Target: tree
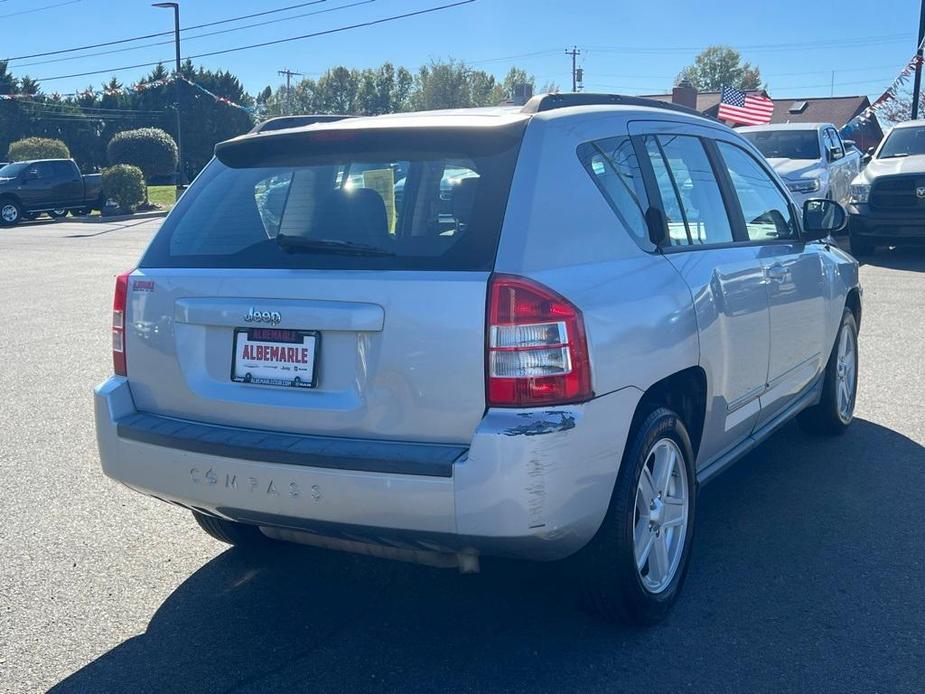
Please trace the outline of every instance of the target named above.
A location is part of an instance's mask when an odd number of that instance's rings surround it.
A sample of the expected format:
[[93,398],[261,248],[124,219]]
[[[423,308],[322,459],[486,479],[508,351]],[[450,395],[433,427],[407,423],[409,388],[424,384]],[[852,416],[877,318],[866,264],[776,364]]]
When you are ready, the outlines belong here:
[[409,107],[409,99],[413,82],[413,78],[410,72],[404,68],[395,69],[391,63],[387,62],[377,69],[368,69],[360,71],[358,78],[358,85],[356,99],[356,112],[368,115],[374,115],[397,112],[405,110]]
[[550,94],[559,93],[561,90],[559,84],[553,81],[548,81],[540,86],[539,90],[534,93],[540,94]]
[[61,140],[37,137],[29,137],[10,144],[7,155],[9,161],[25,161],[35,159],[67,159],[71,157],[68,147]]
[[523,69],[512,66],[500,85],[501,89],[500,91],[501,99],[499,100],[509,99],[513,96],[515,88],[519,85],[524,84],[535,90],[535,77],[529,74]]
[[[219,102],[193,85],[181,82],[181,106],[184,168],[187,180],[191,180],[211,159],[217,143],[247,132],[253,127],[254,118],[247,110]],[[254,101],[234,74],[227,71],[213,71],[200,67],[196,70],[188,59],[181,66],[181,75],[214,94],[240,106],[253,108]],[[171,108],[165,128],[172,136],[176,136],[175,113]],[[174,91],[176,85],[170,84],[166,89],[170,92]]]
[[709,47],[696,57],[693,64],[684,68],[678,76],[677,81],[687,80],[692,86],[701,91],[719,91],[724,85],[743,90],[753,90],[763,87],[759,69],[747,62],[743,63],[739,52],[728,46],[717,45]]
[[450,60],[446,62],[434,61],[420,68],[416,77],[411,100],[413,108],[420,110],[462,108],[493,105],[497,104],[498,93],[495,89],[497,82],[493,75],[480,70],[473,70],[464,63]]
[[[876,116],[880,122],[890,126],[912,119],[912,111],[913,96],[911,84],[906,84],[901,88],[895,89],[892,95],[879,105],[876,111]],[[918,114],[920,118],[925,112],[925,89],[920,95]]]
[[40,90],[40,86],[38,81],[26,75],[21,78],[20,83],[20,93],[24,94],[33,95],[38,94]]
[[325,72],[318,80],[315,89],[315,100],[319,113],[346,114],[356,113],[356,100],[358,88],[358,71],[339,66]]
[[256,103],[259,105],[265,105],[272,95],[273,91],[271,86],[267,85],[264,89],[259,92],[256,97]]
[[0,60],[0,94],[14,94],[19,92],[19,81],[8,70],[8,61],[4,60]]
[[[178,152],[177,144],[170,135],[161,129],[148,127],[118,132],[107,144],[107,155],[111,164],[127,164],[135,166],[141,170],[146,181],[154,176],[164,176],[177,170]],[[145,187],[145,202],[147,202],[147,187]]]

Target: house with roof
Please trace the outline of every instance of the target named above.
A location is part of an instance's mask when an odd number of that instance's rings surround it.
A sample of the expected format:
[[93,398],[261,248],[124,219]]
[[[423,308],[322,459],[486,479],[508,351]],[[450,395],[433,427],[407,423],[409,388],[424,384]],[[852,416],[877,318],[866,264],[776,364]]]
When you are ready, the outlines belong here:
[[[831,123],[841,130],[844,138],[855,141],[857,147],[863,151],[878,145],[883,137],[883,130],[874,114],[863,123],[852,123],[846,131],[845,126],[871,105],[867,96],[842,96],[837,97],[818,97],[773,99],[774,109],[771,120],[771,124],[800,123]],[[647,98],[683,105],[716,118],[720,103],[720,91],[700,92],[688,83],[682,82],[669,94],[647,95]],[[746,92],[770,98],[765,89]]]

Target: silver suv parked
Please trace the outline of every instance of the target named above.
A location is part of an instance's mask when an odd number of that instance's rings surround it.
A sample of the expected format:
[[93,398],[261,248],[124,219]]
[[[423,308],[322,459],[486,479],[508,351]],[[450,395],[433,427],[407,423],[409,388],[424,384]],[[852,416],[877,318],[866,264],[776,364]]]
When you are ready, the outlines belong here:
[[844,210],[832,201],[806,201],[802,215],[760,153],[732,130],[686,109],[630,97],[585,94],[537,96],[524,107],[359,118],[244,136],[218,145],[215,158],[178,202],[135,269],[117,278],[112,331],[115,375],[95,390],[99,451],[106,474],[143,493],[190,509],[206,533],[243,546],[274,538],[476,571],[481,553],[550,561],[572,557],[595,604],[606,616],[650,623],[665,614],[683,583],[692,541],[698,487],[794,417],[814,432],[839,433],[853,421],[861,298],[856,260],[825,240],[846,222]]

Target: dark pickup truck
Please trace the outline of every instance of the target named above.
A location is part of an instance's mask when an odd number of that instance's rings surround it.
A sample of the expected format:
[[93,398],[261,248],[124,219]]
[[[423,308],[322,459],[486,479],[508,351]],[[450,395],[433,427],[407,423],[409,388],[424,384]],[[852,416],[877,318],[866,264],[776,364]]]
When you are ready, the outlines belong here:
[[82,175],[75,161],[67,159],[47,159],[10,163],[0,169],[0,226],[12,226],[25,219],[33,219],[43,212],[52,217],[62,217],[69,211],[74,215],[88,214],[95,209],[102,209],[105,201],[102,191],[101,174]]
[[925,124],[918,119],[896,124],[876,151],[869,154],[867,166],[852,182],[848,204],[851,253],[857,257],[873,254],[878,246],[925,245]]

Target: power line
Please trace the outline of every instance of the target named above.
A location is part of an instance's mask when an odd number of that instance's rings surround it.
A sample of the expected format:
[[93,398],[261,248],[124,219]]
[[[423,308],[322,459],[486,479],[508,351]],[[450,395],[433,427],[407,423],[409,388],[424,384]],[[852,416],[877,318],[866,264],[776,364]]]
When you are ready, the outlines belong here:
[[164,113],[164,109],[131,109],[85,106],[75,102],[44,102],[25,99],[16,99],[17,103],[32,107],[36,110],[43,110],[51,115],[78,113],[111,113],[115,115],[159,115]]
[[83,112],[99,112],[126,113],[152,115],[163,114],[164,110],[142,109],[131,109],[93,106],[85,106],[76,101],[64,102],[51,102],[17,98],[15,102],[31,106],[45,109],[53,113],[68,112],[59,110],[62,109],[78,109]]
[[145,115],[113,114],[83,114],[75,113],[71,115],[62,113],[50,115],[49,114],[32,112],[27,114],[35,116],[42,121],[65,121],[70,122],[90,120],[131,121],[150,121],[155,119],[155,116]]
[[[186,56],[183,60],[190,60],[235,52],[333,34],[355,29],[368,27],[452,8],[473,3],[478,0],[459,0],[455,2],[369,21],[317,32],[227,49]],[[58,80],[109,73],[125,70],[155,66],[166,61],[159,61],[65,75],[37,79],[36,81],[45,83]]]
[[[172,35],[176,32],[172,30],[92,44],[72,48],[11,57],[2,59],[9,62],[22,59],[60,54],[124,43],[167,35]],[[302,7],[319,4],[328,0],[311,0],[306,2],[275,9],[210,22],[179,29],[181,32],[219,25],[285,11]],[[68,4],[83,0],[69,0]]]
[[187,57],[191,59],[226,54],[254,48],[262,47],[322,36],[359,28],[364,28],[381,24],[431,13],[473,3],[478,0],[458,0],[458,1],[420,10],[405,13],[328,30],[320,31],[302,35],[253,44],[245,46],[199,54]]
[[[671,80],[675,79],[675,76],[665,75],[632,75],[612,73],[603,73],[595,72],[597,76],[622,79],[638,79]],[[804,71],[781,73],[767,73],[761,72],[761,78],[771,78],[796,76],[829,74],[833,68],[828,69]],[[836,73],[870,72],[876,70],[896,69],[896,63],[888,65],[873,66],[864,68],[836,68]]]
[[[185,43],[189,41],[271,24],[338,11],[376,2],[378,0],[361,0],[349,4],[311,12],[294,15],[287,17],[249,24],[237,27],[204,33],[184,38]],[[71,61],[86,58],[132,51],[157,46],[174,44],[174,39],[149,43],[128,47],[90,53],[74,56],[17,64],[17,69],[40,65]],[[175,32],[166,32],[172,34]]]
[[473,61],[467,61],[467,64],[474,65],[496,62],[500,62],[508,60],[519,59],[538,56],[559,55],[559,49],[551,49],[549,50],[539,51],[508,56],[499,57]]
[[66,1],[27,10],[23,10],[0,15],[0,18],[4,18],[25,15],[49,9],[75,4],[83,0],[66,0]]
[[[910,41],[910,34],[890,34],[886,35],[851,38],[844,38],[828,41],[815,41],[768,44],[741,45],[734,48],[741,51],[765,52],[866,46]],[[671,53],[678,54],[705,50],[704,46],[669,47],[639,46],[635,47],[584,46],[590,52],[616,53],[665,54]]]

